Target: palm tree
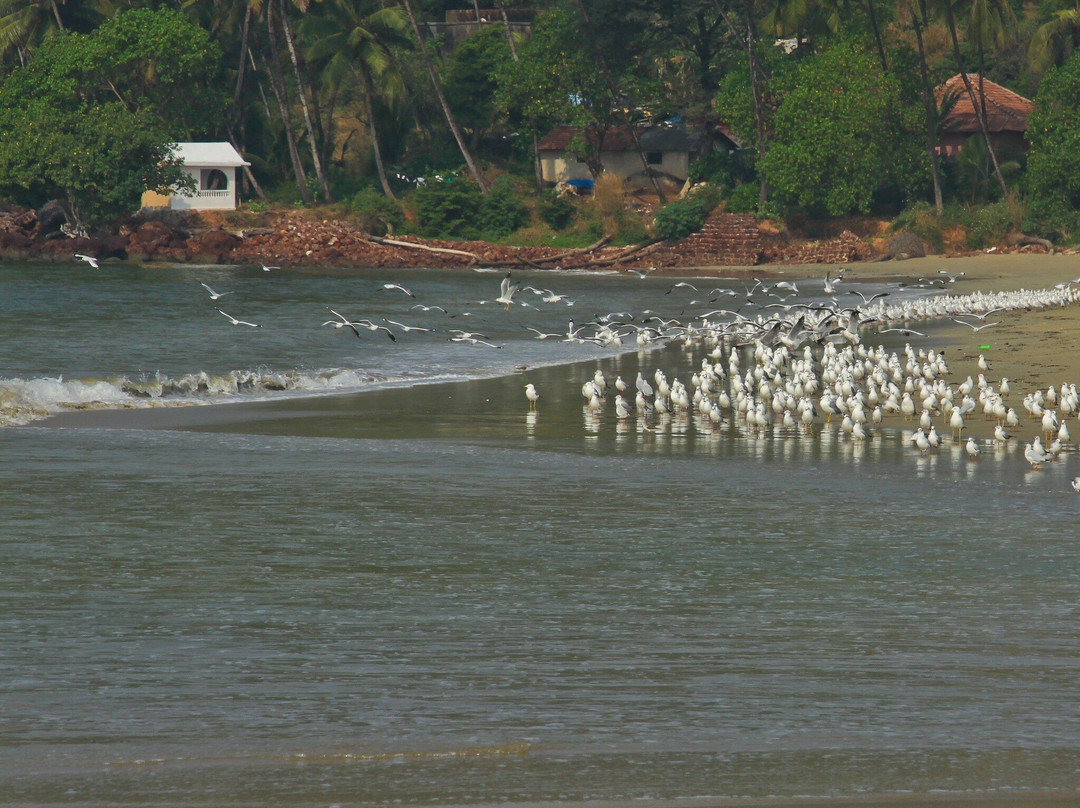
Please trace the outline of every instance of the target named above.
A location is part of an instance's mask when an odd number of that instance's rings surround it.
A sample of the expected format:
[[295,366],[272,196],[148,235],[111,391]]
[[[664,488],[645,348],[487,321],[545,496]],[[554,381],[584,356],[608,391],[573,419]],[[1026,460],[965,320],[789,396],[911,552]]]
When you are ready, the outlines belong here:
[[[931,165],[935,209],[939,215],[944,211],[940,161],[937,149],[938,133],[940,117],[938,105],[935,98],[929,75],[928,61],[922,32],[929,26],[927,14],[926,0],[908,0],[908,6],[917,43],[920,62],[920,69],[925,116],[927,152]],[[955,95],[951,100],[950,105],[955,103]]]
[[21,64],[25,65],[27,51],[40,42],[50,30],[65,30],[65,25],[56,0],[0,0],[0,54],[5,55],[15,49]]
[[305,54],[311,62],[321,65],[321,76],[331,85],[340,85],[346,76],[357,75],[363,91],[365,116],[372,142],[377,173],[385,195],[393,199],[394,195],[386,176],[375,113],[376,83],[381,87],[385,96],[403,88],[390,49],[410,47],[408,18],[398,6],[380,8],[367,0],[330,0],[322,15],[305,18],[300,31],[313,42]]
[[[322,167],[319,151],[319,143],[313,122],[305,84],[301,76],[299,62],[284,0],[279,0],[281,27],[289,55],[310,146],[313,165],[319,185],[327,202],[332,201],[328,178]],[[302,13],[306,13],[308,6],[308,0],[293,0],[293,5]]]
[[1008,192],[990,137],[985,110],[985,102],[981,95],[977,97],[969,75],[964,66],[964,61],[960,49],[957,24],[954,9],[953,0],[943,0],[942,4],[945,14],[945,18],[960,76],[974,109],[993,171],[1004,197]]
[[445,97],[433,64],[424,44],[424,40],[411,4],[410,0],[400,0],[406,12],[417,41],[417,45],[424,65],[434,88],[447,122],[469,170],[480,189],[482,194],[486,194],[487,188],[466,144],[460,129]]
[[1056,11],[1050,20],[1037,29],[1029,44],[1028,56],[1032,69],[1039,74],[1053,64],[1060,64],[1071,50],[1066,46],[1071,45],[1073,50],[1080,44],[1080,5],[1075,8]]

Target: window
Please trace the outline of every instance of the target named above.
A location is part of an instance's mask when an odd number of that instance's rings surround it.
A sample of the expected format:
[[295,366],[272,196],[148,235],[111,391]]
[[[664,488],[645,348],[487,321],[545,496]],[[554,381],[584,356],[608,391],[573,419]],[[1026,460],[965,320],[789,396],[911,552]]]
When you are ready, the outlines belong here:
[[663,153],[659,151],[655,151],[651,152],[646,152],[646,162],[650,165],[661,165],[663,162]]

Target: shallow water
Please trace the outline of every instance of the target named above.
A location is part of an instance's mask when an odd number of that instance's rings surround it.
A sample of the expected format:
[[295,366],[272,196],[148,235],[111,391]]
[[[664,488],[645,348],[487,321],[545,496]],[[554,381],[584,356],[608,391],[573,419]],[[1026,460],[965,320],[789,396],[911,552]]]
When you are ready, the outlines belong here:
[[[1080,788],[1079,637],[1080,572],[1075,527],[1080,500],[1067,485],[1080,465],[1074,452],[1035,472],[1015,448],[969,460],[953,445],[924,457],[887,429],[860,447],[832,430],[810,437],[778,430],[764,438],[684,416],[651,429],[583,415],[579,389],[598,366],[598,354],[525,338],[521,342],[545,367],[483,380],[313,397],[292,396],[213,407],[81,413],[0,431],[0,802],[42,804],[312,805],[640,802],[878,798],[896,795],[1074,796]],[[26,379],[154,367],[155,346],[139,337],[193,277],[147,279],[135,273],[95,307],[91,289],[78,295],[80,328],[103,335],[137,288],[143,318],[96,346],[68,346],[36,331],[28,359],[5,337],[5,360]],[[282,371],[299,345],[269,351],[215,316],[199,326],[175,326],[170,375],[264,365]],[[510,347],[478,354],[476,371],[435,339],[410,345],[418,356],[442,352],[454,359],[412,363],[417,373],[493,376],[521,361]],[[603,359],[608,376],[693,367],[698,357],[673,349]],[[328,367],[344,333],[295,314],[314,355],[293,365]],[[598,278],[565,280],[604,300],[638,303],[639,282]],[[366,282],[374,296],[384,276],[339,274],[313,298],[321,305]],[[498,284],[499,274],[438,277],[463,302]],[[389,340],[367,340],[363,360],[398,373]],[[501,309],[488,315],[507,346],[521,324]],[[46,298],[21,276],[18,297],[40,317]],[[530,415],[521,387],[528,379],[542,391],[539,412]],[[428,275],[403,273],[418,295]],[[524,313],[554,324],[555,313]]]

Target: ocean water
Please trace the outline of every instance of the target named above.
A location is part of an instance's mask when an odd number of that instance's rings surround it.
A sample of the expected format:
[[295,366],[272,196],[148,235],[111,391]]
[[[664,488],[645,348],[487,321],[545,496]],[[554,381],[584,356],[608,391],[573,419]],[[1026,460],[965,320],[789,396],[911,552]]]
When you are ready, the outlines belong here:
[[[695,293],[664,279],[514,272],[523,281],[569,293],[578,302],[506,309],[493,304],[503,272],[403,272],[107,265],[103,267],[0,267],[0,392],[5,423],[0,439],[0,803],[43,805],[190,805],[793,804],[981,797],[1068,805],[1080,791],[1080,598],[1075,451],[1035,471],[1013,447],[969,459],[955,444],[921,455],[892,427],[854,444],[834,427],[760,434],[683,415],[650,425],[583,413],[580,387],[597,370],[629,380],[660,368],[687,381],[702,353],[677,346],[642,352],[535,339],[526,327],[564,334],[569,321],[621,310],[685,317]],[[438,330],[386,335],[323,327],[328,306],[352,318],[390,319]],[[216,305],[263,328],[231,326],[198,283],[233,292]],[[448,341],[451,327],[481,333],[498,348]],[[694,280],[701,287],[745,288],[744,281]],[[522,388],[532,381],[542,393],[531,413]],[[417,297],[381,287],[401,282]]]

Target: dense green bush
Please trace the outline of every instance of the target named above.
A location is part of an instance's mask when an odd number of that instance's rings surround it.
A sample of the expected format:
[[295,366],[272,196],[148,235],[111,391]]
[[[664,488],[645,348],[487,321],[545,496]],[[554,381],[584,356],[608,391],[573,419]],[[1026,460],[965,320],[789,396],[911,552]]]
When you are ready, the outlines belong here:
[[1023,214],[1023,209],[1019,204],[1009,200],[1003,200],[974,210],[971,216],[967,234],[967,245],[973,249],[981,249],[987,246],[1002,243],[1008,234],[1017,229]]
[[1080,223],[1077,211],[1080,207],[1080,109],[1076,100],[1080,95],[1080,53],[1076,53],[1063,67],[1049,70],[1040,85],[1029,120],[1026,136],[1031,145],[1028,158],[1025,185],[1031,200],[1031,227],[1046,235],[1067,238],[1076,233]]
[[698,159],[690,167],[689,178],[692,183],[706,182],[725,189],[732,189],[741,183],[748,182],[753,179],[753,171],[746,163],[739,152],[730,153],[724,152],[713,152]]
[[541,220],[556,231],[561,231],[569,227],[574,222],[576,210],[573,202],[564,196],[555,195],[542,200],[538,205],[538,213]]
[[366,232],[381,236],[392,232],[404,224],[404,217],[400,204],[371,188],[366,188],[356,193],[345,205],[346,211],[356,216],[358,223]]
[[496,180],[481,201],[479,208],[479,223],[482,234],[486,237],[496,239],[506,236],[524,226],[529,220],[529,208],[517,195],[509,178],[504,176]]
[[421,236],[468,239],[479,238],[478,220],[482,201],[482,196],[477,186],[461,179],[448,182],[429,181],[417,188],[412,199],[417,218],[417,231]]
[[726,211],[733,213],[756,213],[760,198],[760,184],[747,182],[739,185],[730,191],[726,199]]
[[654,228],[655,234],[662,239],[680,239],[700,230],[712,208],[705,197],[695,195],[675,200],[662,207],[656,212]]

